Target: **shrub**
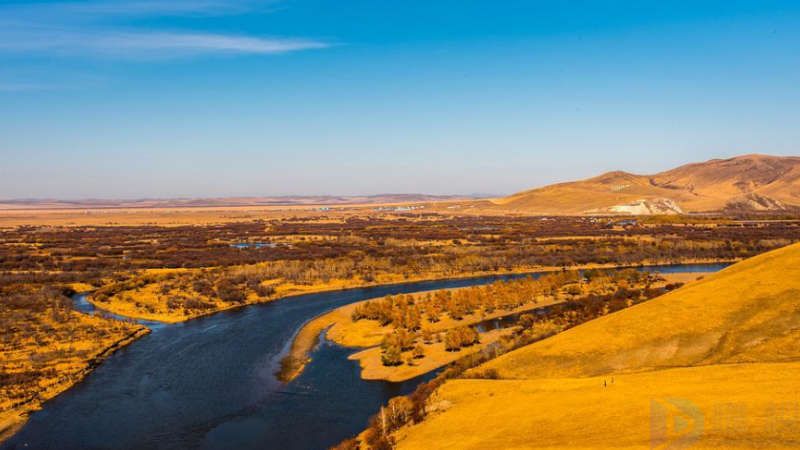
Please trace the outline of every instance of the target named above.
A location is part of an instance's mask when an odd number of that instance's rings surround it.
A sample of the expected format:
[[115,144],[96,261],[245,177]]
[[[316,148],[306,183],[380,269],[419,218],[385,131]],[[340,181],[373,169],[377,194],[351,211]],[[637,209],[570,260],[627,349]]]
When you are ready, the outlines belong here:
[[381,356],[381,361],[384,366],[396,366],[402,364],[402,354],[399,345],[389,345],[383,352]]

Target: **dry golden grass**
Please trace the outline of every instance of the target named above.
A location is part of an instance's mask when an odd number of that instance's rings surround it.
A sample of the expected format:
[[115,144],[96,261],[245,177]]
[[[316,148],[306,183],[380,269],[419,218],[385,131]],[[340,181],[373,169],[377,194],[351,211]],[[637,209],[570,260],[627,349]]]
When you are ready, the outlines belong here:
[[800,337],[800,310],[800,246],[792,245],[739,263],[656,299],[585,324],[554,337],[503,356],[486,365],[497,370],[506,378],[528,378],[600,375],[606,373],[645,370],[658,368],[744,361],[775,361],[800,356],[791,344]]
[[623,172],[613,172],[581,181],[556,184],[515,194],[511,196],[496,200],[497,206],[504,209],[544,214],[583,214],[592,210],[599,210],[615,205],[626,204],[640,199],[661,198],[676,198],[676,200],[689,200],[689,194],[677,192],[669,189],[652,186],[649,182],[647,177]]
[[[399,449],[505,449],[562,448],[580,449],[619,448],[643,449],[652,448],[733,449],[742,448],[796,448],[800,445],[797,391],[800,378],[800,363],[759,363],[682,368],[615,376],[613,385],[610,377],[564,378],[527,380],[450,380],[440,389],[431,403],[435,410],[420,424],[398,432]],[[689,429],[699,431],[698,440],[685,447],[678,444],[691,441],[691,434],[682,442],[677,431],[672,429],[666,434],[650,434],[651,418],[660,426],[662,417],[658,412],[651,417],[653,405],[670,407],[669,398],[700,413],[686,418]],[[664,435],[675,446],[657,445]]]
[[[118,207],[98,208],[94,207],[61,209],[37,208],[23,208],[9,209],[0,204],[0,228],[28,225],[43,226],[85,226],[94,225],[117,226],[135,226],[146,225],[169,226],[203,225],[297,217],[325,217],[322,221],[336,222],[347,216],[358,215],[392,216],[396,214],[405,216],[405,213],[395,213],[391,211],[374,211],[379,207],[407,205],[404,203],[384,203],[380,204],[318,205],[313,204],[262,206],[209,206],[187,207]],[[447,201],[431,203],[414,201],[414,205],[424,204],[426,209],[439,209],[450,202]],[[322,211],[322,207],[331,209]]]
[[[166,296],[160,294],[158,285],[154,283],[132,291],[126,291],[120,296],[111,297],[108,302],[101,303],[94,301],[92,296],[86,297],[95,307],[118,315],[136,319],[158,321],[166,323],[176,323],[188,320],[198,315],[188,314],[184,309],[171,310],[167,309]],[[216,311],[223,310],[226,306],[221,302],[216,301]],[[129,297],[134,301],[128,301]]]
[[[398,431],[399,448],[647,448],[661,433],[651,434],[650,423],[669,423],[673,416],[652,415],[652,405],[689,416],[683,417],[697,434],[692,448],[796,448],[800,443],[800,286],[800,243],[753,258],[655,299],[598,319],[507,354],[474,369],[474,372],[495,369],[502,380],[453,380],[445,383],[429,401],[434,412],[422,423]],[[666,437],[681,442],[680,430],[668,429]]]
[[12,227],[24,225],[69,226],[104,225],[129,226],[145,225],[174,226],[216,224],[282,217],[289,215],[299,217],[318,213],[309,208],[275,207],[266,206],[260,207],[242,207],[155,208],[61,209],[0,210],[0,227]]

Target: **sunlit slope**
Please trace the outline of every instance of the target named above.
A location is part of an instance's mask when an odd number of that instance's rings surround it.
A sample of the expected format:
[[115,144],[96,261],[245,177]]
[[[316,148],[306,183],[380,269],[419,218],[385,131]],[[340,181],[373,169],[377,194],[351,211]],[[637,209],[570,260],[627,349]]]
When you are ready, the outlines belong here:
[[800,244],[795,244],[739,263],[697,282],[653,300],[595,320],[548,339],[507,354],[489,363],[485,367],[497,369],[504,378],[526,378],[588,376],[680,366],[759,361],[788,361],[800,358]]
[[617,171],[584,180],[556,184],[522,192],[494,201],[496,208],[529,213],[555,214],[611,213],[652,214],[731,210],[780,211],[800,206],[800,158],[763,155],[745,155],[728,159],[716,159],[700,163],[687,164],[667,171],[651,175],[639,175]]
[[623,205],[642,200],[656,201],[666,198],[688,200],[687,194],[651,185],[647,177],[618,171],[581,181],[557,184],[519,193],[496,201],[497,204],[509,208],[534,213],[553,214],[580,214],[588,212],[605,212],[614,205]]
[[[429,400],[429,414],[423,422],[401,430],[396,436],[400,449],[447,448],[469,449],[582,448],[800,448],[800,248],[799,243],[752,258],[664,296],[587,323],[543,341],[524,347],[472,370],[474,374],[496,369],[501,380],[448,380]],[[686,425],[684,430],[672,428],[676,416]]]
[[[673,369],[615,376],[613,385],[610,377],[522,380],[450,380],[438,391],[433,407],[446,408],[444,412],[432,412],[422,423],[403,430],[397,436],[399,449],[465,449],[594,448],[680,448],[703,449],[794,448],[800,447],[800,431],[798,427],[797,393],[800,376],[800,362],[720,365]],[[672,412],[672,402],[683,407],[681,414],[687,425],[684,434],[675,430],[651,433],[651,425],[668,426],[676,416],[661,413],[660,407]]]
[[778,157],[766,155],[746,155],[735,158],[710,160],[706,162],[689,164],[651,176],[652,183],[672,190],[689,192],[692,196],[684,204],[687,209],[699,211],[721,209],[721,202],[731,205],[757,210],[779,209],[787,205],[800,205],[800,157]]

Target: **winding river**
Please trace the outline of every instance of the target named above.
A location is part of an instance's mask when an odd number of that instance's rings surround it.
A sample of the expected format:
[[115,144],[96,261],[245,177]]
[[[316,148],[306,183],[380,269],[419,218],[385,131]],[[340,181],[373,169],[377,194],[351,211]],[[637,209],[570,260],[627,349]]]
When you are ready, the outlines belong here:
[[[2,445],[1,449],[161,449],[184,448],[224,449],[324,449],[362,430],[368,418],[391,397],[411,392],[416,385],[432,376],[427,375],[401,383],[360,380],[358,364],[346,358],[352,351],[323,340],[312,355],[313,361],[298,378],[287,384],[278,383],[274,373],[294,334],[306,321],[324,312],[349,303],[386,295],[484,284],[502,278],[519,277],[506,275],[467,279],[421,282],[306,295],[220,313],[181,324],[167,325],[152,323],[153,332],[111,356],[82,382],[46,404],[44,409],[33,414],[24,428]],[[725,264],[650,267],[646,269],[664,272],[715,272]],[[76,296],[76,308],[92,313],[92,307],[83,297]]]

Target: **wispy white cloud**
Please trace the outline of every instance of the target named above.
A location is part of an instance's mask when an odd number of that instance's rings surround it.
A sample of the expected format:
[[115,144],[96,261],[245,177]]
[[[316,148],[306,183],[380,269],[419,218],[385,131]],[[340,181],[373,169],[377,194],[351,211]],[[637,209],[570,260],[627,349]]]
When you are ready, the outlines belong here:
[[331,45],[326,42],[310,39],[265,37],[173,31],[135,31],[101,30],[81,31],[44,27],[0,31],[0,51],[13,52],[52,52],[66,55],[73,54],[88,54],[125,57],[178,56],[187,54],[208,53],[276,54],[304,50],[325,48]]
[[170,57],[210,53],[275,54],[330,47],[329,43],[315,39],[232,34],[190,30],[141,29],[134,23],[123,26],[115,19],[144,16],[161,17],[175,15],[211,15],[236,14],[257,9],[263,11],[265,5],[272,5],[277,2],[261,2],[257,5],[248,0],[127,0],[105,1],[94,0],[85,2],[67,2],[28,4],[8,4],[0,7],[0,52],[9,53],[75,55],[123,57]]
[[326,48],[329,44],[319,41],[304,39],[270,38],[229,35],[207,34],[173,33],[119,33],[98,39],[97,45],[112,49],[128,48],[134,50],[160,50],[230,52],[265,54],[282,53],[302,50]]

